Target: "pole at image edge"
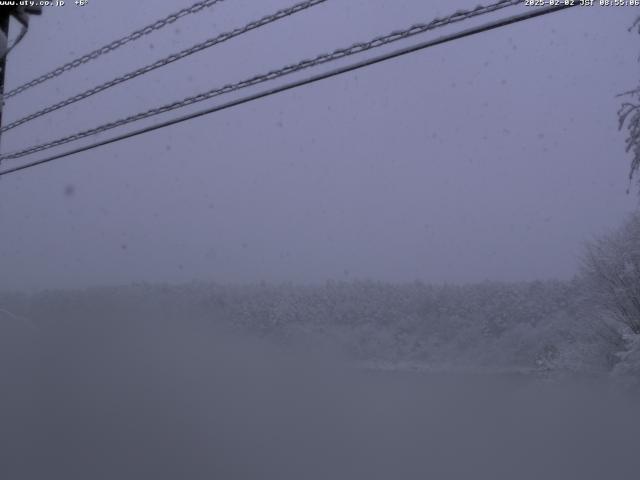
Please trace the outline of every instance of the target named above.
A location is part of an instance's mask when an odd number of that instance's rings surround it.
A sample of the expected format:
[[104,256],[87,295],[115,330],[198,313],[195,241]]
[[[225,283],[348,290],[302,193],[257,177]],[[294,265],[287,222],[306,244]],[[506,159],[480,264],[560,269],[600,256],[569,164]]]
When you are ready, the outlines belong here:
[[[0,128],[2,125],[2,121],[4,105],[4,102],[1,98],[4,93],[4,89],[6,65],[6,51],[8,47],[8,40],[9,24],[11,13],[11,11],[5,7],[0,10],[0,56],[1,54],[0,61]],[[1,150],[1,137],[0,139],[0,152]]]

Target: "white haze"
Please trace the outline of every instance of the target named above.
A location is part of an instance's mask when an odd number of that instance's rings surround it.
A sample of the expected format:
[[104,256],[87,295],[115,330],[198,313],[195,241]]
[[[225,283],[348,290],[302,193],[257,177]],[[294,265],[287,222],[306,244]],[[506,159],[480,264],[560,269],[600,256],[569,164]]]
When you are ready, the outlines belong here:
[[[576,8],[479,35],[1,178],[0,183],[0,480],[408,479],[541,480],[633,479],[638,477],[640,347],[638,290],[640,218],[627,215],[638,206],[635,192],[627,193],[629,160],[617,124],[618,94],[637,85],[639,45],[629,8]],[[475,5],[475,0],[331,0],[317,7],[104,92],[2,135],[2,153],[65,135],[345,45]],[[193,1],[164,0],[136,2],[91,0],[83,7],[48,8],[8,59],[7,90]],[[288,4],[287,0],[228,0],[10,100],[2,111],[5,123]],[[623,223],[628,226],[604,242],[592,244],[592,271],[579,269],[586,241]]]
[[[194,279],[234,282],[272,281],[321,282],[327,279],[369,278],[392,281],[462,282],[570,277],[575,273],[583,240],[617,225],[638,202],[627,190],[628,159],[616,122],[617,94],[637,84],[637,35],[627,31],[632,19],[627,8],[577,8],[445,45],[341,77],[3,178],[0,190],[0,289],[72,287],[150,281],[184,282]],[[4,152],[63,135],[288,63],[469,6],[475,2],[347,1],[334,0],[81,102],[1,136]],[[49,8],[41,18],[33,18],[29,35],[10,58],[7,83],[8,89],[176,9],[187,2],[96,2],[83,8]],[[4,119],[10,121],[77,92],[283,6],[284,0],[258,2],[231,0],[133,44],[6,103]]]

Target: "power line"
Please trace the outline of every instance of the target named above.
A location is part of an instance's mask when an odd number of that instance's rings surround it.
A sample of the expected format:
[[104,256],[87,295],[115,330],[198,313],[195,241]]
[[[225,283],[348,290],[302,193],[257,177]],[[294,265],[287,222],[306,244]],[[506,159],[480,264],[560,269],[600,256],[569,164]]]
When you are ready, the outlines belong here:
[[157,115],[207,100],[215,97],[282,77],[303,70],[373,49],[464,20],[489,13],[508,7],[521,4],[521,0],[502,0],[486,6],[479,6],[471,10],[460,10],[446,17],[437,18],[426,24],[416,24],[404,30],[394,31],[389,34],[377,37],[367,42],[357,43],[345,48],[335,50],[331,53],[327,53],[259,75],[235,83],[229,84],[158,107],[61,138],[15,152],[0,155],[0,161],[18,158],[49,149]]
[[537,8],[525,13],[492,22],[411,46],[338,68],[297,81],[292,82],[213,107],[124,134],[48,157],[16,167],[0,171],[0,177],[8,174],[13,173],[102,146],[117,142],[153,131],[247,103],[283,92],[310,84],[402,56],[431,47],[520,22],[570,8],[579,4],[569,4],[557,6]]
[[[3,47],[3,50],[0,54],[0,61],[4,61],[6,56],[20,43],[28,32],[31,15],[41,15],[42,11],[42,6],[36,5],[18,5],[18,1],[10,5],[0,6],[0,15],[2,26],[1,30],[4,35],[6,43]],[[21,30],[12,44],[8,47],[8,24],[11,17],[15,18],[21,26]],[[2,95],[2,91],[0,91],[0,98]]]
[[56,68],[55,69],[9,91],[0,97],[0,101],[3,101],[21,93],[31,88],[61,75],[103,55],[111,52],[129,43],[163,28],[168,25],[173,23],[184,16],[197,13],[204,9],[226,0],[203,0],[195,3],[189,7],[184,8],[114,41],[77,58]]
[[28,19],[28,15],[24,15],[22,18],[21,25],[21,29],[19,33],[13,42],[9,47],[8,42],[8,23],[10,19],[10,16],[7,16],[1,20],[7,23],[6,29],[3,24],[2,31],[6,38],[7,44],[3,50],[0,54],[0,61],[5,61],[5,59],[9,54],[23,39],[26,35],[28,31],[29,25]]
[[172,54],[157,61],[116,78],[33,113],[8,124],[0,129],[1,134],[26,123],[82,100],[120,84],[187,57],[196,53],[277,21],[322,3],[327,0],[307,0],[290,7],[286,8],[251,22],[246,25],[218,35],[179,52]]

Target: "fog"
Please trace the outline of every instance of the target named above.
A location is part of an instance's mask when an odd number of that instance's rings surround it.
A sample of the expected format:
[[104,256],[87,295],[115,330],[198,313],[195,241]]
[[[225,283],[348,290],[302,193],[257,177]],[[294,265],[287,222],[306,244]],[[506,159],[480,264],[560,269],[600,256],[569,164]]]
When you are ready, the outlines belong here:
[[[637,37],[626,29],[632,24],[631,8],[576,8],[460,40],[333,79],[2,178],[0,193],[2,289],[73,287],[146,281],[180,282],[195,279],[242,283],[256,281],[322,282],[328,279],[369,278],[392,281],[462,282],[572,277],[575,273],[583,241],[618,224],[637,204],[637,197],[626,194],[628,166],[623,134],[617,131],[618,95],[638,82]],[[399,28],[474,5],[470,2],[371,1],[328,2],[160,69],[1,135],[5,152],[70,133]],[[48,9],[32,19],[29,34],[11,55],[7,72],[9,89],[177,9],[177,2],[111,2]],[[286,5],[285,1],[256,2],[232,0],[201,12],[8,101],[3,118],[9,121]],[[457,25],[424,35],[428,39],[458,29]]]
[[[619,95],[638,86],[640,38],[632,26],[639,7],[574,7],[434,47],[0,177],[0,479],[248,479],[625,479],[638,477],[637,439],[640,432],[640,221],[636,179],[629,181],[630,155],[618,123]],[[330,0],[42,116],[1,135],[2,156],[387,33],[475,6],[472,0]],[[283,0],[226,0],[195,13],[9,99],[2,109],[2,125],[294,3]],[[5,92],[188,5],[192,0],[131,2],[92,0],[45,8],[7,58]],[[3,161],[0,171],[99,141],[356,61],[531,9],[522,3],[372,51],[150,118],[23,158]],[[18,25],[12,21],[10,39],[16,39]]]
[[[202,322],[164,319],[151,322],[128,318],[104,323],[92,323],[70,329],[58,324],[54,330],[44,330],[31,349],[25,340],[13,357],[14,372],[25,376],[9,378],[10,389],[2,404],[13,401],[10,410],[3,409],[2,461],[4,478],[36,479],[45,476],[70,479],[147,478],[340,478],[453,478],[504,479],[573,478],[579,479],[632,478],[640,466],[635,443],[640,426],[636,400],[607,389],[580,384],[539,385],[522,378],[458,376],[425,376],[409,373],[357,372],[336,360],[319,362],[317,357],[273,350],[265,345],[227,336]],[[3,342],[4,361],[8,352]]]

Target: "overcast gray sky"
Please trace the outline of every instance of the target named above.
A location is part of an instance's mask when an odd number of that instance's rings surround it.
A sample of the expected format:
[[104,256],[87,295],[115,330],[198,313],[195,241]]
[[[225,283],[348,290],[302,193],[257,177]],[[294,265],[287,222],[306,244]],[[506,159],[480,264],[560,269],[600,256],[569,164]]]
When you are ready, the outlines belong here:
[[[437,47],[333,79],[5,177],[0,180],[0,289],[68,287],[146,281],[180,282],[198,278],[223,282],[275,281],[312,282],[334,279],[370,278],[393,281],[459,282],[571,277],[576,270],[583,241],[617,225],[637,204],[637,195],[626,195],[629,162],[616,121],[617,94],[636,85],[640,76],[638,35],[627,31],[639,8],[580,7]],[[2,135],[2,149],[6,152],[92,126],[310,56],[474,5],[476,1],[331,0],[327,3],[127,83]],[[7,84],[9,89],[192,2],[171,0],[137,2],[90,0],[85,7],[47,8],[41,18],[33,18],[28,36],[9,56]],[[3,121],[10,121],[158,58],[294,2],[290,0],[228,0],[218,7],[210,8],[7,102]]]

